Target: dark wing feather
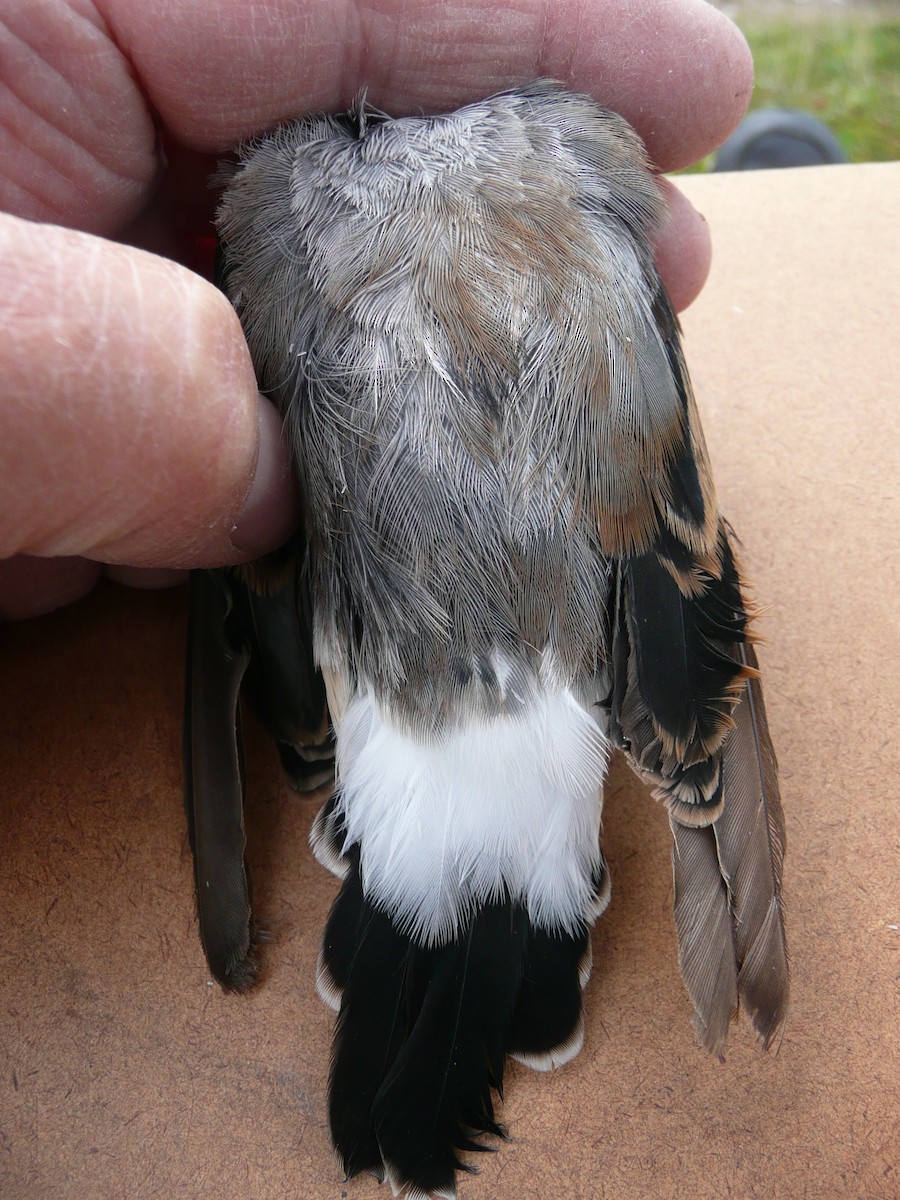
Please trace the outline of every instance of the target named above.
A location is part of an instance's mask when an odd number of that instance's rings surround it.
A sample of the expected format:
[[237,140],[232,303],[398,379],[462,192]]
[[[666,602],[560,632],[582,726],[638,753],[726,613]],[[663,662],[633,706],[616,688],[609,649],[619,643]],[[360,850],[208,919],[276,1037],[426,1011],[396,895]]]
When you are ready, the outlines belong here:
[[720,576],[704,579],[699,593],[686,597],[656,554],[636,556],[625,561],[629,626],[636,657],[637,686],[647,705],[657,735],[666,753],[687,767],[704,758],[721,743],[740,670],[727,646],[743,636],[746,619],[733,562],[724,534],[720,537]]
[[226,989],[245,991],[255,979],[250,892],[244,861],[243,776],[239,700],[243,688],[260,718],[275,738],[295,786],[304,790],[331,781],[333,753],[323,682],[312,661],[309,601],[304,599],[305,579],[302,548],[298,540],[252,567],[192,573],[186,677],[184,752],[185,758],[185,797],[194,866],[201,939],[213,975]]
[[244,694],[263,725],[278,744],[282,763],[298,791],[310,791],[332,781],[334,745],[329,723],[324,681],[315,664],[313,653],[311,595],[307,564],[308,552],[304,537],[298,533],[288,544],[256,564],[229,572],[233,609],[231,627],[233,639],[249,648],[250,659],[244,683]]
[[[248,648],[250,655],[243,691],[263,725],[276,741],[283,766],[298,791],[311,791],[333,780],[334,743],[329,724],[324,682],[313,657],[312,607],[308,542],[302,529],[281,548],[255,563],[220,573],[227,579],[231,595],[230,635],[234,643]],[[218,240],[213,277],[217,286],[236,304],[235,288],[231,275],[235,264],[224,239]],[[226,182],[233,172],[224,167],[221,182]],[[254,365],[262,383],[262,363],[256,360]],[[256,313],[261,320],[269,317],[268,309]]]
[[692,390],[680,348],[678,322],[659,280],[648,247],[637,247],[643,262],[646,291],[653,298],[651,308],[632,311],[627,331],[622,329],[615,315],[605,314],[608,367],[596,375],[584,426],[578,426],[566,442],[563,429],[558,434],[570,454],[569,463],[572,481],[582,481],[587,461],[586,496],[596,523],[596,531],[601,550],[611,558],[655,552],[665,559],[683,587],[690,592],[696,568],[717,573],[717,503]]
[[747,618],[735,565],[723,526],[720,530],[718,577],[698,572],[696,593],[686,595],[673,578],[662,559],[651,553],[620,562],[610,621],[613,677],[610,704],[611,730],[634,766],[656,784],[656,794],[683,823],[708,824],[721,808],[721,745],[732,725],[732,711],[742,689],[746,668],[735,647],[746,635]]
[[226,990],[244,991],[252,984],[256,971],[252,948],[250,894],[244,864],[243,773],[238,697],[248,660],[246,648],[234,645],[226,633],[232,605],[226,581],[220,573],[198,571],[191,574],[184,722],[185,800],[193,858],[201,940],[212,974]]
[[[637,437],[634,446],[621,449],[648,473],[643,503],[652,509],[643,525],[651,531],[644,544],[623,555],[604,543],[603,525],[597,529],[602,547],[617,559],[617,580],[611,596],[610,643],[613,676],[610,698],[611,730],[636,767],[656,782],[658,795],[681,810],[680,820],[707,824],[718,810],[720,775],[718,751],[730,726],[730,715],[741,689],[745,669],[730,648],[745,639],[746,615],[737,571],[711,481],[702,431],[680,345],[678,322],[651,263],[644,265],[653,300],[653,324],[641,334],[645,347],[637,346],[634,362],[641,385],[607,399],[608,406],[624,408],[620,425],[631,407],[651,396],[668,416],[668,429],[651,456]],[[645,421],[638,412],[629,423],[638,431]]]

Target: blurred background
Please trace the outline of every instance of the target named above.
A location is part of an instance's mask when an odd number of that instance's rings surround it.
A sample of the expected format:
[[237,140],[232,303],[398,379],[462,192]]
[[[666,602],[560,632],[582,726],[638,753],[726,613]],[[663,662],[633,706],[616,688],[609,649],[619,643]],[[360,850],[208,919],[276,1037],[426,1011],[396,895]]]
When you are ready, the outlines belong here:
[[[900,160],[900,0],[735,0],[714,0],[717,6],[739,25],[752,49],[756,67],[756,84],[750,112],[774,108],[800,110],[820,120],[835,136],[847,160],[854,162]],[[690,169],[695,172],[713,169],[713,156]]]

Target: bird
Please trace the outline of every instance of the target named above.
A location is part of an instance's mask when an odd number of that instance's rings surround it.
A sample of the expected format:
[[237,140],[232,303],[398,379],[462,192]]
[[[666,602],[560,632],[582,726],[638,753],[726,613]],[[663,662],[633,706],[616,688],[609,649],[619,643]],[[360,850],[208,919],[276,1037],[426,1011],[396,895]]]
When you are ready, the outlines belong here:
[[642,140],[623,118],[553,81],[535,80],[446,114],[391,117],[360,99],[348,113],[304,116],[240,146],[225,179],[217,217],[221,285],[240,318],[261,388],[280,408],[302,498],[302,526],[284,549],[249,566],[193,575],[185,719],[186,794],[202,940],[212,973],[227,990],[245,991],[255,983],[257,932],[244,865],[239,699],[242,687],[278,742],[285,769],[302,791],[332,780],[334,788],[312,825],[312,851],[342,882],[323,933],[316,983],[336,1013],[327,1109],[332,1141],[347,1178],[367,1171],[413,1199],[455,1196],[458,1174],[504,1130],[495,1113],[507,1056],[544,1071],[571,1061],[584,1042],[583,992],[591,970],[590,929],[610,900],[610,872],[601,847],[602,789],[611,753],[620,751],[667,809],[673,840],[674,912],[680,963],[700,1044],[720,1056],[731,1021],[742,1008],[767,1049],[783,1030],[790,991],[782,896],[784,818],[736,538],[720,512],[676,318],[650,250],[666,213]]

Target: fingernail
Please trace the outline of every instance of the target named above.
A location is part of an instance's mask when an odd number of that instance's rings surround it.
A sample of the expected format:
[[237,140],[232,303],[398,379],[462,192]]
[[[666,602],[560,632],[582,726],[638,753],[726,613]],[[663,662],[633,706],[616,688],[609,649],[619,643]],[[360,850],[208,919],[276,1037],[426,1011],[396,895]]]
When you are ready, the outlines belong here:
[[249,557],[259,556],[284,544],[297,527],[300,515],[299,497],[280,415],[270,401],[261,396],[260,411],[260,441],[256,472],[242,510],[231,532],[231,541],[237,550]]

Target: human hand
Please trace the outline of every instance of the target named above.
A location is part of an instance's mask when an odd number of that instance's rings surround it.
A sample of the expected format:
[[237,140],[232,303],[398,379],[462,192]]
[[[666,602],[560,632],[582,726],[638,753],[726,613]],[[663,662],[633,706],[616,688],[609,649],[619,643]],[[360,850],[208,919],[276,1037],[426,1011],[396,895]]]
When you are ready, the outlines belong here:
[[[87,592],[104,569],[126,582],[164,583],[179,569],[251,559],[285,540],[297,518],[296,499],[274,409],[258,392],[238,320],[217,289],[182,264],[195,265],[198,237],[207,234],[215,198],[206,181],[218,155],[243,138],[306,111],[344,109],[364,85],[371,103],[391,113],[446,110],[535,76],[551,76],[622,113],[638,130],[661,171],[686,165],[718,146],[743,116],[752,86],[751,56],[738,30],[704,0],[551,0],[524,9],[508,0],[473,0],[449,10],[408,0],[370,7],[332,0],[283,0],[262,10],[231,0],[211,4],[174,0],[164,10],[131,0],[0,2],[4,77],[0,100],[0,207],[11,216],[0,216],[0,513],[0,617],[46,612]],[[660,270],[677,308],[692,302],[707,276],[711,247],[703,220],[669,182],[663,181],[671,217],[656,249]]]

